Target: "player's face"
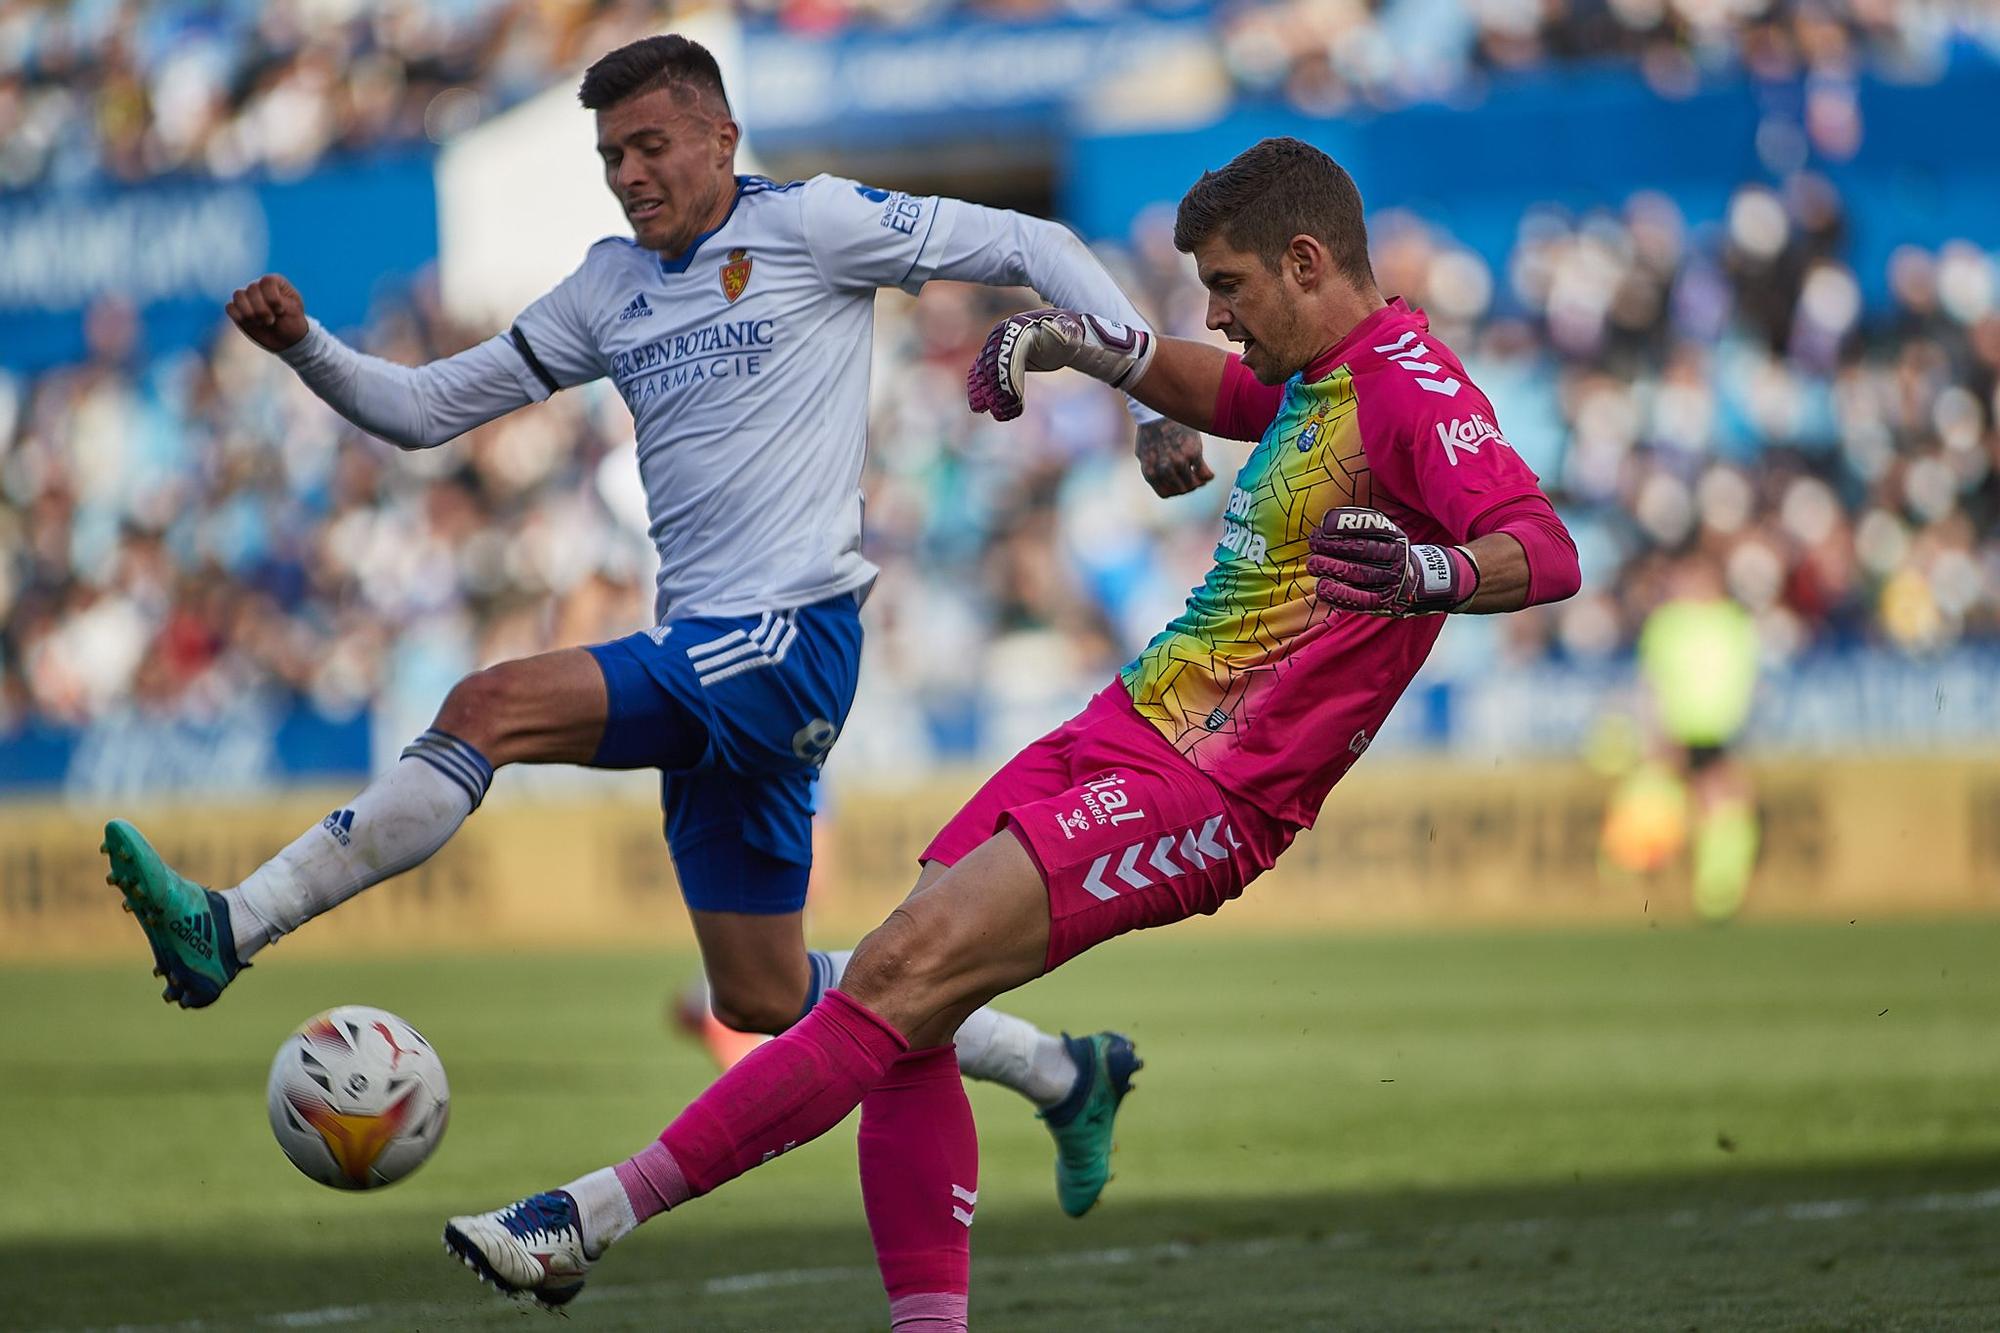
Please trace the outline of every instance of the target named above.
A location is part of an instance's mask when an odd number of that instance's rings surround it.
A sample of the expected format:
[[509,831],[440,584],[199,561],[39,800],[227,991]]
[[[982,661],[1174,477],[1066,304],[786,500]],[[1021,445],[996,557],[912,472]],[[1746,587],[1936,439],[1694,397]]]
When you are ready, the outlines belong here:
[[597,113],[598,147],[607,183],[624,210],[640,246],[673,256],[685,251],[694,238],[719,223],[733,194],[734,153],[738,129],[727,116],[714,114],[703,101],[678,99],[673,89],[661,89],[624,100]]
[[1198,275],[1208,294],[1207,327],[1223,332],[1229,340],[1240,344],[1243,364],[1264,384],[1279,384],[1304,367],[1316,350],[1308,333],[1301,291],[1280,272],[1275,272],[1256,254],[1232,248],[1219,232],[1194,248]]

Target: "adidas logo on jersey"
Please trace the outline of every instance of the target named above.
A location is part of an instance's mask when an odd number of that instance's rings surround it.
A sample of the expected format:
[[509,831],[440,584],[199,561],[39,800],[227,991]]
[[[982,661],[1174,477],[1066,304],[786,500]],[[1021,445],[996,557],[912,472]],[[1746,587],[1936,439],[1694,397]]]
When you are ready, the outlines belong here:
[[648,303],[644,294],[640,292],[621,312],[617,317],[620,322],[638,318],[651,316],[654,312]]

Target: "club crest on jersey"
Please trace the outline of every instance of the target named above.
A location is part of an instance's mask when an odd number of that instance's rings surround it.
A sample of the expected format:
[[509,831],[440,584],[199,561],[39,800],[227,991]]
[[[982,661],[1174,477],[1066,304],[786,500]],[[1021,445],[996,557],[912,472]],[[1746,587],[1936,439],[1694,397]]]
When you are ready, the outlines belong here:
[[723,293],[729,302],[734,303],[745,291],[751,275],[752,261],[743,247],[730,250],[727,262],[720,269],[720,280]]
[[1322,432],[1328,418],[1325,413],[1315,413],[1307,423],[1297,438],[1296,445],[1299,452],[1308,454],[1319,443]]

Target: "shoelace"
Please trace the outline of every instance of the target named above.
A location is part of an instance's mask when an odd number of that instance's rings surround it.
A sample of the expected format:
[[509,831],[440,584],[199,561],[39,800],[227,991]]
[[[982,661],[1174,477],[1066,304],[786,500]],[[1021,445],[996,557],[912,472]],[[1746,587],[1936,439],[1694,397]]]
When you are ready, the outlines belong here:
[[557,1194],[540,1194],[525,1199],[508,1210],[500,1218],[501,1225],[525,1243],[539,1243],[557,1240],[563,1231],[577,1231],[580,1239],[580,1231],[569,1203]]

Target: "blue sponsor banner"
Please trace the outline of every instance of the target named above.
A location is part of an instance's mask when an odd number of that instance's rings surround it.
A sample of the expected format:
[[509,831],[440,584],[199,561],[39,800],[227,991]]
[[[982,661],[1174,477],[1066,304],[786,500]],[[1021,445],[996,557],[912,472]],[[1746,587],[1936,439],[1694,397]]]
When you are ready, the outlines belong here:
[[430,152],[425,149],[341,160],[301,179],[252,181],[179,180],[124,187],[108,184],[0,195],[0,367],[28,372],[80,360],[86,351],[84,316],[92,304],[106,298],[128,300],[142,314],[145,353],[159,353],[195,344],[214,333],[231,290],[268,271],[282,272],[299,287],[312,314],[334,328],[361,323],[374,299],[437,258],[437,209]]
[[1123,13],[1103,20],[1080,18],[1030,23],[970,22],[885,32],[857,31],[830,37],[753,30],[745,33],[742,84],[734,94],[754,142],[781,147],[901,147],[915,142],[1001,138],[1051,151],[1050,132],[1062,129],[1071,104],[1108,78],[1162,67],[1213,51],[1215,36],[1208,4],[1197,3],[1175,9]]
[[149,794],[238,795],[303,783],[362,780],[370,772],[371,732],[368,714],[333,719],[307,707],[279,709],[250,706],[211,721],[198,722],[133,716],[106,719],[78,729],[37,722],[11,733],[0,733],[0,797],[57,794],[94,798],[132,797]]

